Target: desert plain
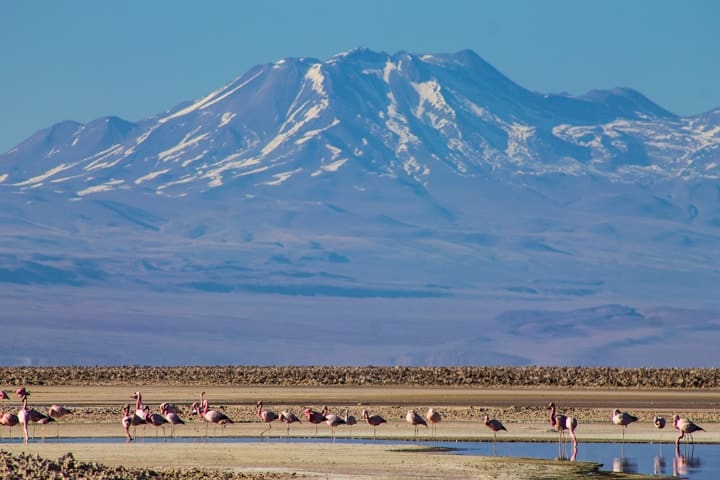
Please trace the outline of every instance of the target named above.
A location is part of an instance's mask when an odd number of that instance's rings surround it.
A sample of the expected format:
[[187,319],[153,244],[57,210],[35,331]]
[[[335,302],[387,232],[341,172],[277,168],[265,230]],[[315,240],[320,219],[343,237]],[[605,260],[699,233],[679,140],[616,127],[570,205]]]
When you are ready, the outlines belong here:
[[[30,392],[29,407],[45,412],[51,404],[61,404],[74,412],[48,425],[29,427],[33,437],[28,445],[20,443],[21,428],[0,427],[0,472],[4,478],[233,478],[258,479],[327,478],[346,480],[380,478],[514,479],[637,478],[641,476],[606,471],[607,466],[563,460],[503,457],[501,444],[493,450],[493,433],[483,423],[484,414],[502,421],[508,431],[498,432],[498,440],[556,442],[559,435],[549,425],[548,402],[556,403],[560,413],[577,417],[580,450],[583,442],[620,442],[622,428],[610,423],[611,410],[619,408],[640,418],[625,430],[625,442],[657,442],[660,434],[651,421],[657,414],[669,420],[661,440],[672,444],[677,435],[670,422],[675,412],[705,427],[696,437],[697,441],[720,444],[720,387],[715,369],[635,369],[446,367],[128,367],[28,367],[0,368],[0,386],[11,399],[1,401],[0,410],[15,412],[20,405],[14,389],[24,385]],[[158,413],[160,402],[177,404],[186,423],[172,429],[138,426],[132,442],[123,442],[122,409],[126,402],[134,408],[133,392],[142,391],[142,401]],[[346,407],[359,423],[336,428],[336,438],[363,438],[365,443],[332,442],[330,426],[309,424],[301,413],[306,406],[319,411],[326,404],[330,412],[343,417]],[[212,408],[220,409],[235,421],[223,428],[206,424],[191,413],[190,405],[199,398],[204,391]],[[277,420],[268,427],[255,415],[258,400],[275,413],[290,408],[304,421],[287,428]],[[423,415],[430,406],[443,416],[435,431],[421,427],[416,441],[413,427],[405,422],[405,413],[411,408]],[[470,456],[435,448],[435,440],[487,442],[487,454]],[[360,418],[363,408],[388,420],[376,429],[376,437],[389,442],[374,442],[374,430]],[[77,443],[77,439],[118,439],[111,443],[88,441]],[[253,441],[238,443],[227,439],[241,436]],[[310,439],[301,443],[288,441],[287,436]]]

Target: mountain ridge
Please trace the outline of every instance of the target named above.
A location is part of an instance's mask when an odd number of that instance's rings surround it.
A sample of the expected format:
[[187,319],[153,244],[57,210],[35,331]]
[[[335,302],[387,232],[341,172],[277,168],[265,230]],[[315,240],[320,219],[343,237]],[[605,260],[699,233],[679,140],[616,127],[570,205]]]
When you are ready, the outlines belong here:
[[[531,92],[514,83],[472,51],[435,55],[391,54],[358,48],[323,61],[309,58],[284,59],[256,66],[207,95],[134,123],[109,115],[84,124],[66,121],[42,130],[0,157],[0,318],[24,344],[0,353],[3,364],[89,363],[176,362],[339,364],[556,364],[595,365],[599,357],[612,364],[706,365],[713,357],[708,347],[669,353],[661,347],[669,336],[692,345],[716,336],[720,308],[714,286],[720,282],[719,108],[687,119],[674,115],[631,89],[617,89],[572,96]],[[166,332],[153,351],[144,350],[148,327]],[[98,349],[109,334],[116,343]],[[73,325],[73,331],[59,332],[57,325]]]

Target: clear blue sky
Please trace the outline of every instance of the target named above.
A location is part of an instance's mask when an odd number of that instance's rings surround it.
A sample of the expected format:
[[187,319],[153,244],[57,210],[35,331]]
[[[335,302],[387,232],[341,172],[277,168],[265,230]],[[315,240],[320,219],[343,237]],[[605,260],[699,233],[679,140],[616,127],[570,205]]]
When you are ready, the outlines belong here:
[[63,120],[88,121],[104,115],[118,115],[132,122],[168,109],[182,101],[199,98],[245,72],[254,65],[292,56],[324,58],[358,46],[391,53],[403,50],[415,53],[451,52],[471,48],[518,84],[535,91],[583,93],[592,88],[633,87],[669,110],[681,115],[694,115],[720,106],[720,1],[710,0],[612,0],[594,1],[572,0],[433,1],[419,0],[250,0],[246,1],[126,0],[15,1],[0,0],[0,152],[6,151],[36,131]]

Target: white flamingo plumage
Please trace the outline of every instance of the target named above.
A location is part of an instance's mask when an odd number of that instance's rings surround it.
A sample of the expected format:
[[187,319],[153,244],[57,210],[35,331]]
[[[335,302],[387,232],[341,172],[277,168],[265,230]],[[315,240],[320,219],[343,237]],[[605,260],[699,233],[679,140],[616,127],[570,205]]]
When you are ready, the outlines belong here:
[[624,435],[626,427],[632,423],[638,421],[638,417],[637,417],[626,412],[622,412],[621,410],[617,408],[613,410],[611,419],[612,419],[613,424],[623,426],[622,437],[623,435],[623,444],[624,442]]
[[414,410],[408,410],[405,417],[407,423],[414,427],[414,437],[416,441],[417,439],[419,426],[422,425],[428,428],[427,422]]
[[572,439],[574,448],[577,448],[577,439],[575,434],[575,430],[579,424],[575,417],[558,414],[556,412],[556,405],[551,401],[547,408],[550,410],[550,423],[553,428],[559,432],[559,442],[562,442],[564,438],[564,433],[567,429]]
[[302,423],[300,419],[291,411],[287,409],[284,410],[279,413],[279,418],[281,422],[286,424],[286,437],[289,437],[290,424],[295,423]]
[[333,442],[334,444],[335,440],[335,428],[340,425],[345,424],[345,420],[336,415],[328,413],[328,406],[324,404],[322,413],[325,418],[325,422],[331,429],[331,434]]

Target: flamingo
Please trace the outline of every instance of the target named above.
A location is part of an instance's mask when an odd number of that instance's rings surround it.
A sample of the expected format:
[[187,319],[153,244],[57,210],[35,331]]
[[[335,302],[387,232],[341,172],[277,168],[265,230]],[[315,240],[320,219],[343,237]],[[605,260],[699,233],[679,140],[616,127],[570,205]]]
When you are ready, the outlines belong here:
[[653,421],[653,423],[655,426],[660,432],[659,442],[661,443],[662,441],[662,431],[665,427],[666,425],[666,421],[664,417],[658,416],[654,416]]
[[345,424],[345,420],[336,415],[328,413],[328,408],[326,404],[323,407],[322,413],[325,418],[325,423],[331,427],[331,435],[334,444],[335,441],[335,428],[340,425]]
[[130,414],[130,405],[126,403],[123,409],[123,416],[121,422],[123,426],[127,442],[133,441],[133,437],[130,434],[129,429],[133,424],[133,417],[135,416]]
[[490,419],[489,415],[486,414],[484,418],[484,423],[487,427],[493,431],[494,439],[494,443],[493,450],[495,454],[496,440],[496,435],[498,431],[507,431],[506,427],[502,423],[500,420],[494,419]]
[[347,424],[350,428],[350,433],[352,437],[352,426],[357,424],[357,420],[356,419],[353,415],[349,415],[349,409],[347,406],[344,411],[344,415],[343,419],[344,419],[346,426]]
[[[17,415],[7,412],[3,414],[0,411],[0,425],[7,426],[10,430],[10,437],[12,433],[12,429],[19,421]],[[0,391],[0,399],[8,400],[10,399],[6,391]]]
[[25,444],[29,443],[29,437],[27,428],[29,423],[39,423],[44,426],[47,423],[56,421],[42,413],[39,412],[33,408],[28,408],[27,403],[27,398],[29,394],[26,390],[23,399],[23,405],[18,414],[18,419],[23,426],[23,432],[25,435]]
[[139,417],[143,420],[146,420],[145,416],[146,414],[146,410],[142,404],[142,395],[140,391],[137,391],[130,397],[136,400],[135,415]]
[[170,408],[175,406],[164,402],[161,406],[161,412],[171,427],[171,436],[174,440],[175,436],[175,426],[178,425],[185,424],[178,414],[178,408]]
[[155,432],[157,437],[157,427],[161,427],[163,431],[163,437],[165,437],[165,429],[164,425],[169,423],[165,417],[160,414],[156,413],[152,413],[149,406],[145,406],[145,419],[146,423],[150,424],[156,427],[156,431]]
[[674,428],[681,432],[675,441],[676,447],[677,452],[679,452],[679,444],[682,439],[687,435],[689,440],[694,443],[693,433],[699,431],[703,431],[705,430],[688,419],[679,417],[676,413],[673,417],[673,422]]
[[[72,411],[60,405],[54,404],[49,407],[48,412],[49,417],[51,417],[56,420],[61,418],[67,415],[73,414]],[[59,437],[59,422],[57,425],[57,437]]]
[[426,413],[425,418],[431,423],[432,427],[432,435],[435,439],[436,433],[437,424],[441,422],[442,418],[441,414],[432,408],[429,408]]
[[295,423],[302,423],[301,421],[294,413],[287,409],[284,410],[279,413],[279,418],[281,422],[286,424],[286,437],[289,437],[290,424]]
[[262,432],[261,431],[260,437],[262,437],[265,432],[268,432],[268,437],[270,436],[271,424],[274,421],[278,419],[278,415],[272,411],[268,410],[263,410],[263,402],[258,400],[257,405],[257,415],[260,420],[268,425],[268,428]]
[[228,416],[223,413],[216,410],[210,410],[209,405],[207,400],[204,400],[202,406],[197,402],[192,403],[192,407],[196,413],[202,420],[206,422],[206,432],[205,436],[207,437],[207,431],[209,423],[213,423],[224,428],[228,424],[233,422]]
[[182,413],[180,409],[175,405],[167,402],[164,402],[160,404],[160,411],[169,413],[180,414]]
[[578,425],[577,419],[571,416],[559,415],[556,412],[556,405],[551,401],[547,408],[550,410],[550,425],[559,432],[559,444],[563,439],[565,429],[569,432],[573,442],[574,449],[578,447],[577,439],[575,434],[575,430]]
[[623,444],[624,442],[624,433],[627,426],[632,423],[637,421],[638,417],[632,415],[626,412],[622,412],[621,410],[616,408],[612,413],[612,420],[613,424],[623,426]]
[[376,427],[382,424],[387,423],[385,419],[381,416],[377,415],[370,416],[368,410],[363,409],[361,416],[369,425],[373,426],[374,436],[376,440]]
[[326,419],[323,413],[315,411],[309,408],[304,409],[304,414],[309,422],[315,425],[316,429],[315,436],[316,438],[318,434],[317,426],[321,423],[325,422]]
[[9,412],[0,415],[0,425],[8,427],[10,430],[10,438],[12,434],[12,428],[19,423],[19,419],[17,415]]
[[27,396],[29,395],[29,393],[24,386],[20,386],[16,391],[17,396],[22,399]]
[[406,422],[415,427],[414,428],[415,440],[417,440],[418,432],[419,425],[423,425],[427,428],[428,426],[425,420],[414,410],[409,410],[406,414]]

